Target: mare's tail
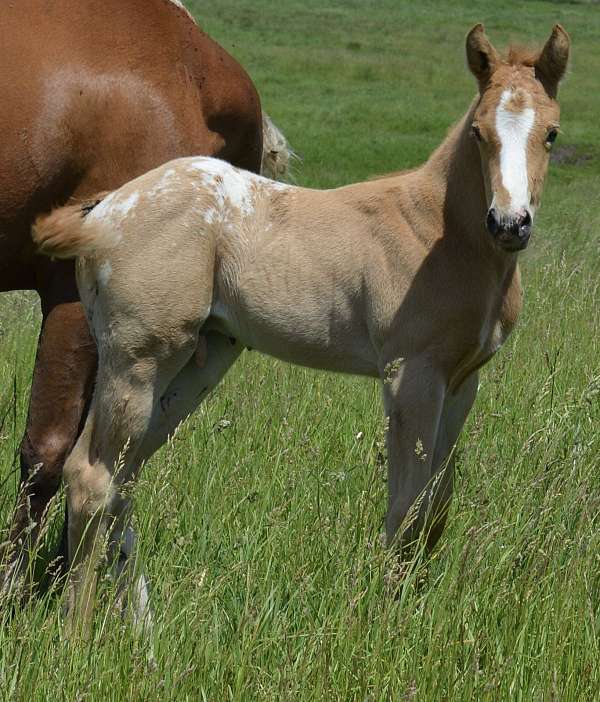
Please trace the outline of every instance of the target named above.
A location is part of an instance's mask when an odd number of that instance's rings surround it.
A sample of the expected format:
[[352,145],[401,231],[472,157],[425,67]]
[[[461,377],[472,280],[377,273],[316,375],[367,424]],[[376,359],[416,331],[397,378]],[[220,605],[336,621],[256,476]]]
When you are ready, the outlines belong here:
[[288,180],[290,177],[290,165],[293,160],[299,160],[299,158],[290,146],[285,136],[273,122],[267,113],[262,111],[263,147],[261,165],[261,174],[269,178],[277,180]]
[[60,207],[47,214],[38,217],[32,228],[32,237],[39,253],[56,258],[71,258],[88,255],[99,249],[108,248],[116,243],[115,238],[115,233],[98,218],[87,218],[88,214],[99,204],[107,193],[98,196],[92,201]]

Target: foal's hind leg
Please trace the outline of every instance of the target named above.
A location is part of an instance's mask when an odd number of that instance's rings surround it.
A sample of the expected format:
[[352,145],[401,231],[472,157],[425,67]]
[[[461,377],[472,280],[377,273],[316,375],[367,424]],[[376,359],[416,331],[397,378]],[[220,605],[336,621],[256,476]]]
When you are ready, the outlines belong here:
[[[69,593],[69,617],[73,624],[79,617],[85,632],[89,627],[97,578],[96,567],[114,519],[124,522],[128,503],[122,487],[136,477],[137,455],[150,424],[155,403],[192,356],[198,341],[198,332],[209,313],[213,292],[215,244],[210,232],[202,234],[190,226],[180,226],[185,207],[174,202],[168,207],[156,209],[140,204],[130,212],[131,226],[120,245],[96,258],[80,259],[78,266],[78,286],[98,343],[99,365],[95,393],[83,433],[64,468],[69,507],[69,548],[72,565]],[[96,220],[99,231],[110,229],[110,220]]]
[[[142,463],[164,444],[180,423],[189,416],[217,385],[244,348],[240,342],[216,332],[210,331],[200,337],[200,353],[195,353],[185,366],[175,377],[154,405],[150,424],[135,458],[136,465]],[[129,597],[133,610],[133,619],[137,628],[148,630],[152,624],[145,578],[142,573],[133,578],[131,572],[134,557],[135,537],[131,528],[128,524],[129,510],[123,510],[121,517],[116,523],[111,542],[122,594],[129,588]]]
[[174,378],[154,406],[150,426],[138,453],[138,461],[147,460],[168,438],[182,421],[186,419],[207,397],[222,379],[244,348],[242,344],[235,339],[214,331],[201,333],[200,342],[203,346],[201,354],[195,353],[185,366]]
[[79,619],[84,633],[89,629],[97,580],[96,570],[105,545],[105,540],[113,521],[122,519],[128,503],[127,495],[123,491],[124,485],[136,477],[136,454],[149,426],[155,397],[160,396],[172,378],[185,363],[191,352],[189,345],[183,345],[161,361],[151,356],[139,356],[132,361],[130,349],[111,348],[109,354],[105,348],[101,353],[96,390],[84,429],[65,465],[64,475],[67,491],[69,514],[69,552],[71,564],[68,607],[70,629]]

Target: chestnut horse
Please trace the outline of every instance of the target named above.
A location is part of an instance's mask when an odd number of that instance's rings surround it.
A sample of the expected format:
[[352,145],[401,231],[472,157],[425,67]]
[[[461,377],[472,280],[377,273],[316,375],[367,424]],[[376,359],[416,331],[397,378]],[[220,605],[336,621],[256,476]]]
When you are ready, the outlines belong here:
[[478,81],[479,95],[422,168],[325,192],[282,185],[208,157],[175,160],[123,186],[97,204],[69,206],[38,222],[34,237],[46,254],[78,257],[78,285],[99,349],[98,381],[85,426],[65,465],[69,515],[69,547],[72,563],[69,593],[70,621],[89,626],[100,552],[112,522],[121,533],[130,507],[121,485],[135,479],[140,465],[217,384],[245,346],[308,367],[380,377],[388,423],[388,543],[408,544],[423,532],[431,548],[442,531],[452,490],[452,450],[478,391],[478,369],[496,353],[515,325],[522,302],[517,253],[527,246],[559,124],[558,85],[566,69],[570,43],[567,33],[557,24],[541,52],[510,51],[500,56],[478,24],[466,37],[467,64]]
[[[0,291],[32,289],[39,293],[43,315],[25,434],[21,447],[21,495],[11,530],[12,558],[24,565],[26,548],[34,542],[44,511],[60,483],[64,460],[75,442],[91,396],[97,361],[96,350],[79,299],[72,262],[54,261],[36,255],[31,241],[30,228],[37,215],[69,200],[81,200],[100,190],[112,189],[166,161],[183,155],[202,154],[216,156],[250,171],[259,172],[262,160],[271,173],[280,173],[287,159],[283,137],[261,110],[259,97],[247,73],[232,57],[201,30],[180,3],[169,0],[52,0],[20,0],[0,4],[0,63],[3,80],[0,123]],[[266,137],[274,141],[262,151],[263,123]]]

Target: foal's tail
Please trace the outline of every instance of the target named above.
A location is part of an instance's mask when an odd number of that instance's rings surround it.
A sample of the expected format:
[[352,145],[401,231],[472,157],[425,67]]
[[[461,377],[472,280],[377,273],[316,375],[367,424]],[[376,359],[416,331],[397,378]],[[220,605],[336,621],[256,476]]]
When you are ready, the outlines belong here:
[[300,160],[297,155],[290,146],[286,138],[279,128],[275,125],[267,113],[263,111],[262,116],[263,145],[261,165],[261,173],[262,175],[275,180],[288,180],[291,175],[290,170],[291,162]]
[[86,219],[87,215],[97,206],[108,193],[103,193],[91,201],[72,205],[63,206],[37,218],[32,228],[32,237],[39,253],[52,257],[65,259],[88,255],[99,249],[108,248],[116,243],[115,234],[109,227],[103,226],[102,220],[95,218]]

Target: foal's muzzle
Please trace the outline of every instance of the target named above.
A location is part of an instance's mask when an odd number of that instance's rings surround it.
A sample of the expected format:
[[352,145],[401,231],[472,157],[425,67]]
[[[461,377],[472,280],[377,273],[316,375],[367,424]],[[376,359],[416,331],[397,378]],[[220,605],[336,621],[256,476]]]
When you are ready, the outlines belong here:
[[532,226],[532,218],[530,212],[525,210],[515,215],[509,216],[503,216],[494,208],[490,208],[487,215],[486,222],[487,229],[499,246],[508,251],[518,251],[526,248],[531,234]]

